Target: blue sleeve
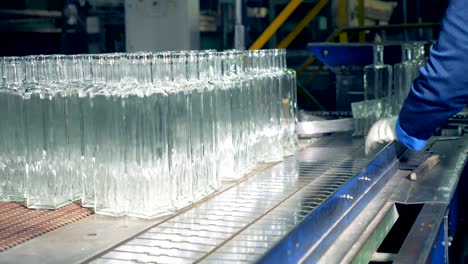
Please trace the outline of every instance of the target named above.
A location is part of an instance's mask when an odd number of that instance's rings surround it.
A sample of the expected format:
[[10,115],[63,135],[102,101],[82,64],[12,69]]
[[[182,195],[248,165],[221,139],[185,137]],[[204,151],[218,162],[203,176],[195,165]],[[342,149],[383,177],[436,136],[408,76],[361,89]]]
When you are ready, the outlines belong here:
[[404,134],[400,133],[401,138],[398,139],[403,143],[413,140],[420,140],[425,141],[430,138],[435,130],[441,126],[452,116],[464,108],[468,98],[468,1],[464,0],[451,0],[442,23],[439,38],[437,42],[431,50],[427,64],[419,70],[420,75],[412,84],[409,94],[404,103],[399,115],[399,121],[397,124]]

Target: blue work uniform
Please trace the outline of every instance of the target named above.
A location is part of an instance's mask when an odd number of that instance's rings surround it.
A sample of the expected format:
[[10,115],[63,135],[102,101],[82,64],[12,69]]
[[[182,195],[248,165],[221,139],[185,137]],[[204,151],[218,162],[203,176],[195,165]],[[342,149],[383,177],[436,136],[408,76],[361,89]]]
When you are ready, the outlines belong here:
[[432,47],[427,64],[419,70],[420,76],[413,81],[409,94],[404,103],[399,115],[395,129],[398,140],[412,150],[422,150],[435,130],[440,127],[452,116],[463,109],[468,102],[468,0],[451,0],[442,22],[439,38],[436,44]]

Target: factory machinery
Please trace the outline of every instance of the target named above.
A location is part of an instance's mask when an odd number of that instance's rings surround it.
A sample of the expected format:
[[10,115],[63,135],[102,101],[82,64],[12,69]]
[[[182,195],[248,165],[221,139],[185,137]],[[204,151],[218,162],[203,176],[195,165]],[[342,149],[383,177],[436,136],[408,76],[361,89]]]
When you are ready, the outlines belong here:
[[[448,260],[458,216],[458,194],[462,195],[460,179],[465,167],[468,137],[463,135],[464,120],[463,115],[457,117],[442,135],[433,137],[424,152],[414,152],[407,150],[396,142],[389,143],[371,155],[365,155],[363,137],[352,137],[352,123],[349,118],[328,120],[331,115],[319,121],[307,121],[304,117],[298,128],[301,136],[312,136],[302,140],[298,154],[278,163],[265,164],[254,172],[235,182],[225,183],[222,190],[199,202],[172,215],[153,220],[144,220],[125,217],[115,218],[92,214],[68,208],[69,212],[55,217],[60,219],[63,226],[42,235],[31,232],[30,238],[18,238],[16,245],[0,253],[0,263],[237,263],[241,262],[278,263],[380,263],[442,263]],[[4,212],[0,217],[0,222],[11,222],[9,228],[18,230],[38,217]],[[14,236],[15,232],[0,232],[0,236]],[[65,225],[74,216],[82,220]]]

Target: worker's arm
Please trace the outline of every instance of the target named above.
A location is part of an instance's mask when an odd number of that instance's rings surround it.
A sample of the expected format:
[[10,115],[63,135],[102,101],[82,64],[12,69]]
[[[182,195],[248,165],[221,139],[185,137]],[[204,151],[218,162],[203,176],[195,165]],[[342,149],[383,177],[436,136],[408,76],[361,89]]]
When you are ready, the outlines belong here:
[[370,151],[376,144],[397,139],[412,150],[422,150],[435,130],[444,124],[449,118],[462,109],[468,100],[468,0],[451,0],[443,20],[438,41],[431,50],[427,64],[420,69],[420,76],[412,83],[409,95],[406,99],[398,117],[378,121],[370,130],[366,142],[366,151]]
[[468,95],[468,2],[464,0],[451,0],[443,21],[438,41],[431,50],[428,63],[420,69],[420,75],[413,83],[409,94],[401,110],[396,127],[396,134],[399,140],[410,148],[417,150],[422,149],[435,130],[441,126],[452,116],[463,108],[467,101]]

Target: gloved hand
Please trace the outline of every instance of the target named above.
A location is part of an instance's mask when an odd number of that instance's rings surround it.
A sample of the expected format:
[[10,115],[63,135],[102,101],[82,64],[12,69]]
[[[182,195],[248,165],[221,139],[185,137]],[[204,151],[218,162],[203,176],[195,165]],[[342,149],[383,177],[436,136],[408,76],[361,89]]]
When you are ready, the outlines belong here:
[[373,152],[378,146],[380,144],[392,141],[397,139],[395,129],[397,118],[397,116],[379,120],[375,123],[373,125],[369,131],[366,139],[365,146],[365,150],[366,154]]

